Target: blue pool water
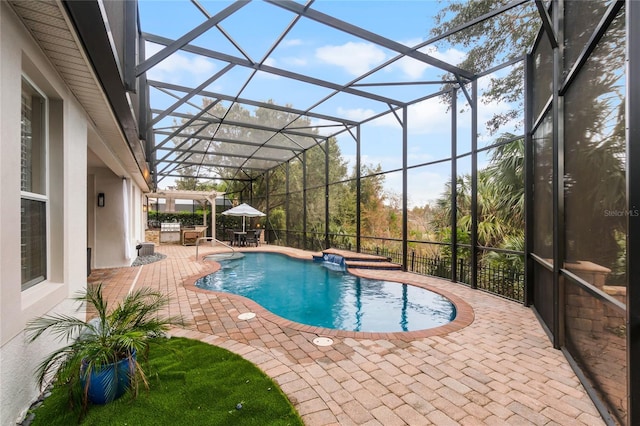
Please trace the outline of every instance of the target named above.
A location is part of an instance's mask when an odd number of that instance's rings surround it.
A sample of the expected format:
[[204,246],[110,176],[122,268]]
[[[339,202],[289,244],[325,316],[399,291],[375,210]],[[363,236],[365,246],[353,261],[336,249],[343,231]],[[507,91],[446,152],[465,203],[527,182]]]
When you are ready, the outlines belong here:
[[391,332],[421,330],[435,327],[452,321],[456,314],[455,307],[448,299],[434,292],[404,284],[360,278],[348,273],[325,267],[321,263],[294,259],[287,256],[273,253],[245,253],[244,258],[232,260],[220,260],[221,270],[199,279],[196,283],[199,288],[236,294],[249,298],[280,317],[303,324],[341,330],[375,332]]

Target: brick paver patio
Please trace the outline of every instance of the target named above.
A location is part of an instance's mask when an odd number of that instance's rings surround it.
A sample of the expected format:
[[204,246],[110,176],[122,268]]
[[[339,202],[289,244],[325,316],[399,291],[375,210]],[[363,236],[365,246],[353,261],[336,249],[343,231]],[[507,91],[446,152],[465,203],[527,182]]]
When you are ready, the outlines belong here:
[[[214,271],[218,264],[195,259],[195,247],[171,246],[162,245],[155,250],[167,255],[166,259],[145,266],[93,271],[89,282],[103,282],[108,298],[119,298],[131,289],[146,286],[161,290],[171,296],[170,315],[181,314],[189,323],[186,327],[172,330],[172,335],[189,337],[223,347],[248,359],[277,381],[294,405],[307,425],[515,425],[603,425],[603,421],[561,352],[553,348],[532,311],[516,303],[440,279],[395,271],[359,271],[359,275],[421,285],[443,293],[459,303],[458,309],[466,319],[457,325],[426,333],[337,333],[291,323],[268,312],[246,298],[194,289],[194,278]],[[283,247],[263,246],[244,250],[276,251],[303,258],[311,258],[311,253]],[[316,346],[312,340],[319,336],[331,336],[335,343],[327,347]],[[238,314],[254,311],[258,316],[249,320],[238,320]],[[200,246],[199,255],[217,252],[220,248]]]

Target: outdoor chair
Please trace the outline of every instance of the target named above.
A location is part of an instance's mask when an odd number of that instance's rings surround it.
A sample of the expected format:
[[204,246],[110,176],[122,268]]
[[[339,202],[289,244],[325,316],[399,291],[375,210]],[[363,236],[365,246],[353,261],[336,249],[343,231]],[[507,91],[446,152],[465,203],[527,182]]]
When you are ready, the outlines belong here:
[[246,233],[245,240],[245,244],[248,245],[255,244],[257,247],[256,232],[257,231],[251,230],[247,230]]
[[233,229],[228,229],[226,230],[227,234],[227,238],[229,242],[229,245],[233,246],[235,239],[235,234]]
[[[256,247],[259,246],[261,231],[262,233],[262,229],[258,229],[254,231],[248,231],[246,240],[248,245],[249,244],[255,244]],[[252,234],[249,233],[251,232]]]

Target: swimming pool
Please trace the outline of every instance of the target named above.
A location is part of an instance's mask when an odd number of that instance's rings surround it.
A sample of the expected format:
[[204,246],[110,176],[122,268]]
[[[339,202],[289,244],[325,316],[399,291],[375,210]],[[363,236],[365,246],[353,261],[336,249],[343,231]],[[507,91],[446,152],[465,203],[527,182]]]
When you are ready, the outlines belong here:
[[405,284],[361,278],[348,273],[323,267],[320,263],[295,259],[284,255],[272,253],[245,253],[244,258],[220,261],[221,270],[196,280],[196,287],[209,290],[237,294],[251,299],[278,316],[303,324],[340,330],[372,332],[393,332],[423,330],[449,323],[456,317],[455,306],[445,297],[428,290]]

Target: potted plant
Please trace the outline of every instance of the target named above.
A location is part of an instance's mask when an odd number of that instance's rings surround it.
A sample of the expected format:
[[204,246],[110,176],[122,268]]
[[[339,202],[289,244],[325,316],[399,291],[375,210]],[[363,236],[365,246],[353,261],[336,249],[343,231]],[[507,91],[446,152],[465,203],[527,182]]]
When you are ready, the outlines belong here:
[[68,315],[48,315],[34,319],[28,323],[26,329],[31,343],[47,331],[68,343],[46,357],[40,364],[37,370],[37,379],[41,387],[51,378],[55,384],[68,386],[71,406],[76,399],[82,400],[83,412],[86,408],[88,401],[99,404],[107,403],[119,397],[130,387],[136,396],[139,380],[148,388],[147,378],[137,357],[144,357],[148,352],[148,346],[154,337],[158,337],[173,324],[182,324],[182,320],[177,317],[161,316],[160,312],[168,303],[168,298],[163,294],[148,288],[143,288],[129,294],[111,311],[102,293],[102,284],[88,287],[86,292],[78,296],[74,299],[87,304],[87,316],[93,316],[91,320],[84,320]]

